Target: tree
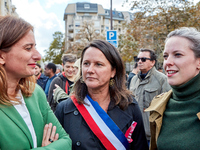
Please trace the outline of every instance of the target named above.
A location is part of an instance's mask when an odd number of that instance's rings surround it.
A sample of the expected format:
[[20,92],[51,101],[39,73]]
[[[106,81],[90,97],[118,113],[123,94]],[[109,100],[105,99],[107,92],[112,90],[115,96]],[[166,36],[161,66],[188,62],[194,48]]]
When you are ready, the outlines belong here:
[[102,31],[99,31],[99,30],[95,28],[94,23],[93,21],[83,21],[83,23],[81,25],[80,29],[76,35],[73,42],[67,41],[69,45],[68,51],[67,52],[73,53],[77,54],[78,57],[80,57],[81,53],[85,46],[87,46],[89,43],[90,42],[96,39],[106,40],[105,39],[105,35],[100,32]]
[[138,45],[134,38],[131,34],[127,34],[129,33],[129,30],[127,30],[125,34],[122,34],[118,36],[118,48],[123,61],[126,62],[132,62],[134,60],[134,56],[137,56],[138,50]]
[[64,43],[63,34],[60,32],[58,31],[54,33],[53,36],[53,43],[52,41],[48,50],[45,50],[45,55],[43,61],[46,62],[44,61],[49,61],[56,64],[60,64],[62,63],[61,59],[62,55],[64,52]]
[[160,64],[163,60],[161,56],[162,56],[162,51],[164,48],[164,41],[168,33],[180,27],[186,26],[188,27],[189,26],[199,28],[199,4],[195,5],[187,0],[147,0],[143,1],[133,0],[132,1],[126,0],[126,2],[131,4],[131,9],[135,11],[136,11],[134,15],[134,20],[127,25],[127,30],[131,32],[129,34],[133,36],[138,45],[139,48],[149,48],[154,49],[159,57],[158,61]]

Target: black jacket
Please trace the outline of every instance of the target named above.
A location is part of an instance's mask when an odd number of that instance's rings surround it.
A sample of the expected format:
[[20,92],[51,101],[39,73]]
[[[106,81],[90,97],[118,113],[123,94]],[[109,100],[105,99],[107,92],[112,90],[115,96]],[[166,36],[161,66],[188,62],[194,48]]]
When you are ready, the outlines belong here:
[[[75,150],[104,150],[105,148],[98,138],[95,135],[91,130],[81,115],[72,101],[71,98],[67,98],[69,99],[65,100],[58,104],[55,114],[63,127],[68,134],[69,134],[71,139],[72,139],[72,149]],[[147,140],[146,140],[144,128],[141,114],[140,110],[136,101],[135,102],[135,99],[133,103],[129,105],[127,109],[123,111],[118,106],[114,106],[110,103],[107,113],[116,124],[121,130],[124,134],[130,126],[133,121],[137,121],[137,125],[132,135],[133,142],[130,145],[130,149],[133,150],[148,150]]]
[[55,86],[56,83],[59,87],[60,86],[66,93],[65,88],[66,82],[70,83],[69,84],[68,89],[68,93],[67,91],[68,96],[70,94],[70,90],[69,89],[70,89],[70,85],[74,83],[72,82],[71,82],[65,77],[61,74],[59,75],[55,78],[52,80],[49,90],[48,97],[47,99],[50,105],[52,110],[53,110],[54,113],[55,111],[57,106],[57,102],[54,101],[53,96],[53,91],[56,87]]
[[45,87],[48,80],[48,77],[41,73],[40,77],[41,78],[37,79],[37,84],[41,86],[44,91],[45,89]]

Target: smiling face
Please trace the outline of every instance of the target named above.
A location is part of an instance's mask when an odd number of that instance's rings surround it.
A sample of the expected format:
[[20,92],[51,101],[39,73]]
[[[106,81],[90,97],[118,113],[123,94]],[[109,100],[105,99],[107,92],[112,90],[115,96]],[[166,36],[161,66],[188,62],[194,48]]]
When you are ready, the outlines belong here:
[[85,52],[83,57],[82,66],[82,73],[83,79],[88,88],[88,91],[93,90],[109,89],[109,83],[111,77],[112,79],[115,75],[115,69],[112,69],[110,62],[106,59],[105,55],[98,49],[93,47],[89,47]]
[[35,76],[38,76],[40,74],[41,68],[38,68],[40,67],[36,65],[35,70]]
[[12,79],[14,78],[18,80],[35,74],[36,61],[39,61],[41,58],[41,56],[35,47],[35,40],[33,31],[29,31],[24,37],[15,44],[12,46],[10,51],[6,53],[7,52],[0,52],[1,60],[1,62],[4,66],[8,79]]
[[188,39],[181,37],[175,36],[168,39],[165,45],[164,53],[163,54],[164,58],[164,62],[163,66],[166,72],[168,79],[168,81],[170,85],[179,86],[187,82],[197,75],[199,72],[200,62],[200,58],[196,58],[193,51],[188,47],[192,44],[191,43]]
[[74,78],[74,62],[66,62],[63,66],[63,67],[65,74],[65,75],[69,80]]

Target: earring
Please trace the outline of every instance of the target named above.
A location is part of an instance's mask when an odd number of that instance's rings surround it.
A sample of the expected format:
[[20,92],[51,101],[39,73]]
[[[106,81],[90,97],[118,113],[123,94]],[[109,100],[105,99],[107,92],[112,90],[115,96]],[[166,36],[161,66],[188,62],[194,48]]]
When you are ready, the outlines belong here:
[[110,87],[114,86],[115,82],[115,79],[110,79],[109,85]]

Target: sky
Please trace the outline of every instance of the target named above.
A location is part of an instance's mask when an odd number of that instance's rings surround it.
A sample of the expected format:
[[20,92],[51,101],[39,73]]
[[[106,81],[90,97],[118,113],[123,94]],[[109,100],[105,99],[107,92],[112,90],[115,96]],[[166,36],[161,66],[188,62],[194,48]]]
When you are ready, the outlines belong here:
[[[41,55],[44,56],[45,54],[44,50],[48,49],[50,45],[50,44],[53,40],[53,34],[57,31],[61,31],[64,35],[65,31],[64,21],[63,19],[65,10],[68,4],[72,3],[81,2],[87,2],[100,4],[102,5],[104,9],[110,9],[110,1],[108,0],[12,0],[12,4],[15,5],[17,14],[22,18],[29,22],[30,23],[34,26],[34,31],[36,42],[36,46]],[[112,6],[113,10],[114,8],[119,11],[129,11],[130,7],[127,3],[123,8],[122,6],[124,0],[112,0]]]

